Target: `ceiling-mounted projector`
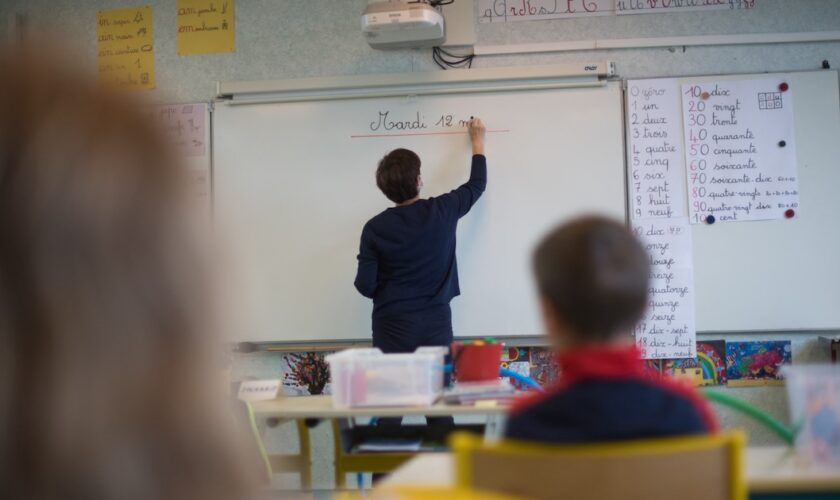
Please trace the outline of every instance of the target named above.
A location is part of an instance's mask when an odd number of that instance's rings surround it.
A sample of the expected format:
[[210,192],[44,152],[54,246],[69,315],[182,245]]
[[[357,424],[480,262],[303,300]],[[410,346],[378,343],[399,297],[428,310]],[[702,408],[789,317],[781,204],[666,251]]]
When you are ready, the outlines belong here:
[[369,3],[362,17],[362,31],[370,46],[377,49],[391,49],[440,46],[445,42],[445,25],[443,15],[434,7],[426,2],[410,2],[406,0],[385,0]]

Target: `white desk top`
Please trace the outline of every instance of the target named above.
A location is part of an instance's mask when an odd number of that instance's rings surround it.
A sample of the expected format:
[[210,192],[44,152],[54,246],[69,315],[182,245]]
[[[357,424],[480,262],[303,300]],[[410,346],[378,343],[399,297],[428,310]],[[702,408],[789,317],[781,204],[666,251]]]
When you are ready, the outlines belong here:
[[840,491],[840,468],[818,467],[809,467],[803,460],[798,457],[792,448],[780,446],[776,447],[763,447],[747,448],[745,456],[746,466],[746,477],[750,492],[778,492],[815,491]]
[[405,407],[334,408],[330,396],[301,396],[299,397],[285,397],[269,401],[254,402],[252,405],[257,418],[299,419],[304,418],[346,418],[370,416],[386,417],[405,416],[497,415],[504,414],[507,410],[506,406],[497,404],[477,405],[446,405],[442,403],[437,403],[431,406]]
[[[799,463],[792,449],[785,447],[757,447],[747,449],[745,454],[746,478],[750,492],[777,492],[834,491],[840,491],[840,470],[810,468]],[[381,482],[380,487],[415,485],[445,487],[454,486],[455,480],[452,453],[424,453],[411,460]]]

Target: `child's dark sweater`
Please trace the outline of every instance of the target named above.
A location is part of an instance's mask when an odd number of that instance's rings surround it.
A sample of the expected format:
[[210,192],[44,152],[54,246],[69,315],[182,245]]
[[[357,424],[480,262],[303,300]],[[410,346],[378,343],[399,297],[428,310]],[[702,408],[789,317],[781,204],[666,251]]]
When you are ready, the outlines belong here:
[[638,350],[634,346],[626,347],[590,347],[562,353],[558,357],[561,373],[559,382],[545,393],[521,400],[512,410],[505,436],[515,439],[556,443],[575,443],[624,440],[707,433],[717,431],[717,423],[709,406],[693,388],[670,379],[660,380],[646,372]]

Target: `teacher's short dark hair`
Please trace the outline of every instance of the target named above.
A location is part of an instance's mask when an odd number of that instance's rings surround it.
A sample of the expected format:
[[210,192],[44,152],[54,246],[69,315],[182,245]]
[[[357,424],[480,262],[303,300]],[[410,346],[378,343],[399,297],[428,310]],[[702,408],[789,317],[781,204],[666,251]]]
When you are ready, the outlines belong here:
[[621,223],[601,216],[584,216],[552,230],[539,244],[534,254],[533,262],[539,294],[552,305],[559,316],[582,340],[602,341],[630,333],[644,315],[648,298],[649,274],[648,255],[638,239]]
[[411,150],[400,148],[392,151],[385,155],[379,163],[376,173],[376,181],[379,188],[388,199],[395,203],[399,204],[418,196],[417,180],[420,173],[421,162],[419,156]]

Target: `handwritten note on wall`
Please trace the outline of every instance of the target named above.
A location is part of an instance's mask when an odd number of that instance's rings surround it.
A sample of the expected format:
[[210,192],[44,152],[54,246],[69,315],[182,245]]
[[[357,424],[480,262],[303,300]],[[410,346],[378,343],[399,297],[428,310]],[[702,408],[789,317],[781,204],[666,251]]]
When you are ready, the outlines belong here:
[[235,48],[235,27],[234,0],[177,0],[177,51],[180,56],[213,53],[233,52]]
[[684,156],[682,146],[682,129],[679,117],[679,85],[675,79],[650,79],[628,81],[627,116],[628,120],[630,180],[629,180],[633,218],[684,217],[686,213]]
[[190,185],[189,187],[192,200],[197,206],[207,214],[211,214],[211,182],[209,169],[203,168],[191,167],[188,171]]
[[615,0],[478,0],[478,14],[480,23],[510,22],[517,21],[527,21],[605,15],[613,14],[615,9]]
[[690,226],[686,218],[660,219],[634,219],[633,226],[634,233],[640,238],[649,254],[649,261],[651,267],[647,315],[635,329],[636,342],[645,359],[692,358],[696,356],[696,337],[692,246]]
[[799,210],[799,199],[794,132],[793,103],[789,85],[782,80],[762,79],[706,83],[684,84],[682,88],[685,147],[690,219],[691,223],[777,219],[795,217]]
[[177,104],[156,106],[152,109],[153,117],[174,146],[185,156],[204,156],[206,151],[206,125],[205,120],[207,105],[203,103],[191,103],[189,104]]
[[152,8],[147,6],[135,8],[101,11],[97,12],[97,56],[98,74],[100,81],[106,84],[131,89],[155,89],[154,54],[154,43],[152,25]]
[[187,170],[190,197],[202,214],[210,214],[211,198],[211,181],[209,155],[207,144],[207,103],[187,103],[154,106],[147,108],[147,115],[162,131],[169,142],[183,157],[183,163]]
[[749,9],[754,8],[756,0],[616,0],[616,13],[620,15],[623,14],[638,14],[668,12],[717,9]]

